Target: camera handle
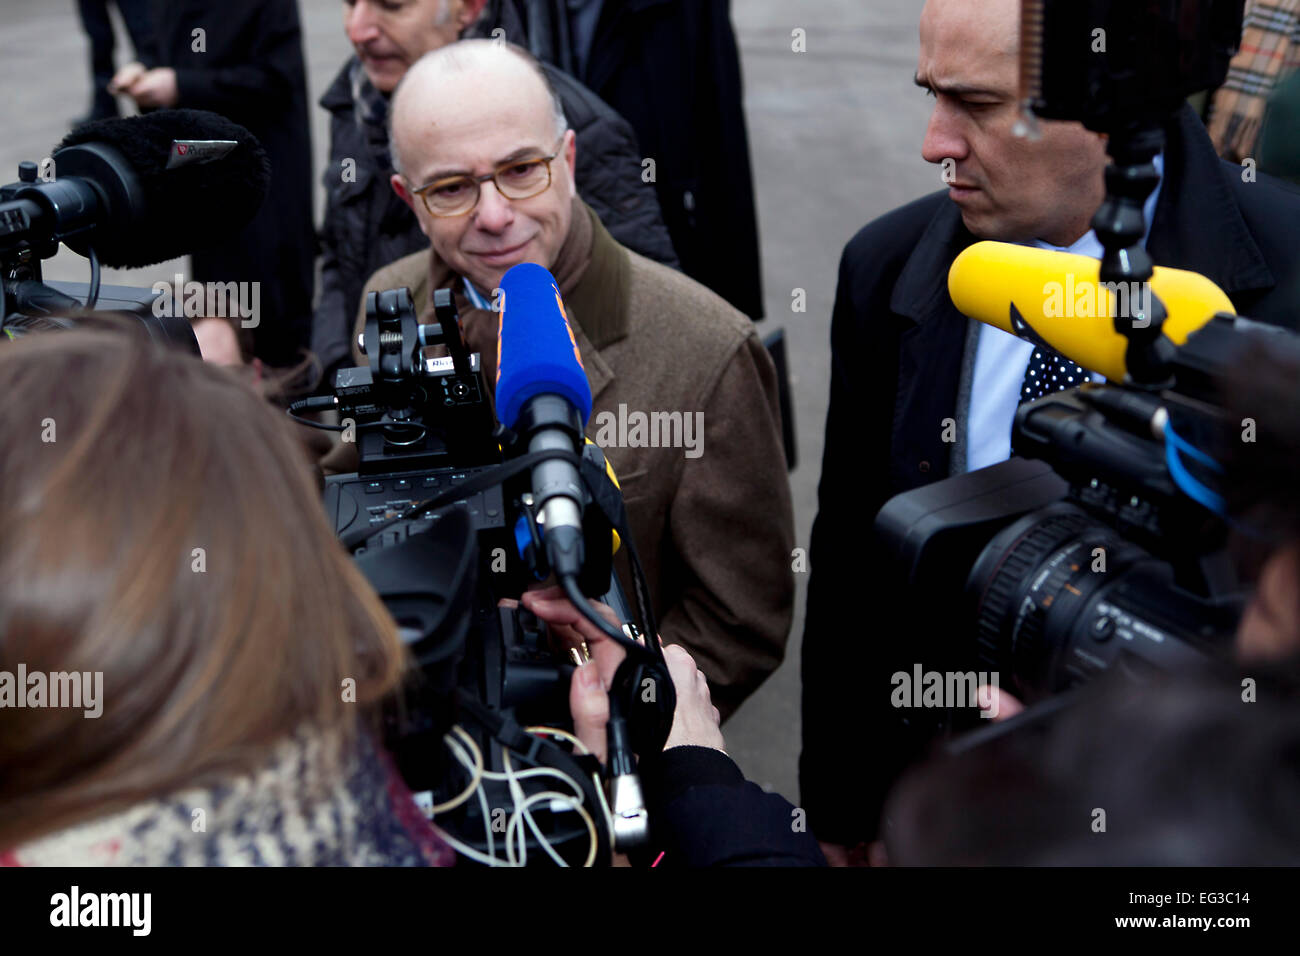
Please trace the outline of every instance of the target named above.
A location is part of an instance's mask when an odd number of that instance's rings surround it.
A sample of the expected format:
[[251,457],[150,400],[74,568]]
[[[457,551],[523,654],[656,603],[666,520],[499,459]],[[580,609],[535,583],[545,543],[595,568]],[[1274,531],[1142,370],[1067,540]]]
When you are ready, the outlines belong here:
[[[1105,170],[1106,198],[1093,219],[1093,227],[1104,249],[1098,282],[1117,288],[1119,284],[1139,283],[1148,287],[1154,271],[1154,260],[1141,243],[1146,233],[1145,204],[1161,180],[1154,161],[1165,145],[1165,130],[1159,121],[1139,121],[1109,135],[1107,150],[1113,161]],[[1148,391],[1159,391],[1173,386],[1171,364],[1176,349],[1162,331],[1168,312],[1158,296],[1128,295],[1131,315],[1112,315],[1116,332],[1128,338],[1125,385]],[[1140,310],[1149,301],[1151,314],[1142,314]],[[1111,305],[1114,310],[1120,297],[1111,295]]]

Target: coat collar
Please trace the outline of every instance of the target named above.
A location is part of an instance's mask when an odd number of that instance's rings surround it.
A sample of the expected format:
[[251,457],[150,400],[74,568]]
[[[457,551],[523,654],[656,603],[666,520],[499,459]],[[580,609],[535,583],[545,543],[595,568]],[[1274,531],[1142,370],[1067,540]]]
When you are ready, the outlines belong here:
[[922,325],[937,316],[956,312],[948,292],[947,276],[952,263],[959,253],[977,240],[965,227],[959,209],[941,193],[936,193],[940,205],[901,271],[891,299],[891,310]]
[[319,101],[319,105],[331,113],[346,109],[351,109],[353,102],[351,82],[351,71],[357,59],[354,55],[347,61],[326,90]]
[[[1165,176],[1147,247],[1158,264],[1200,273],[1215,282],[1229,296],[1245,291],[1273,288],[1277,281],[1249,230],[1224,175],[1223,166],[1195,112],[1185,105],[1167,127]],[[957,206],[944,198],[901,272],[891,300],[891,310],[922,325],[937,316],[955,311],[947,287],[947,272],[958,253],[978,240],[966,229]]]
[[[628,336],[630,325],[630,263],[627,250],[613,239],[590,207],[576,197],[570,231],[552,270],[559,283],[574,336],[595,399],[617,376],[600,351]],[[496,338],[498,327],[494,312],[475,308],[464,295],[462,279],[431,250],[429,268],[419,283],[425,288],[416,298],[427,296],[427,314],[424,321],[433,321],[431,289],[452,287],[468,340],[483,357],[484,369],[490,380],[495,379]]]

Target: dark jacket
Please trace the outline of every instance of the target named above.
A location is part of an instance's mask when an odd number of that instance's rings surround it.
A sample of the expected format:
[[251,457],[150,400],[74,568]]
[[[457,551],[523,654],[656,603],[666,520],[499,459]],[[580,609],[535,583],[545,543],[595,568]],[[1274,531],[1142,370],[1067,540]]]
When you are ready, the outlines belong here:
[[193,280],[204,281],[260,282],[260,324],[253,330],[254,350],[260,358],[275,365],[290,364],[309,341],[315,249],[311,189],[311,149],[301,31],[296,0],[154,0],[153,11],[160,65],[176,70],[180,107],[214,111],[247,128],[265,147],[273,169],[267,201],[235,243],[193,253]]
[[[328,372],[347,359],[351,347],[350,333],[366,280],[381,268],[430,246],[413,212],[391,189],[387,136],[383,126],[359,121],[353,84],[360,84],[359,96],[379,96],[361,74],[357,59],[348,62],[320,101],[331,114],[330,160],[324,176],[327,202],[321,237],[323,255],[320,297],[313,322],[312,347]],[[631,127],[608,106],[575,80],[553,69],[546,70],[561,99],[569,122],[577,137],[576,181],[579,194],[597,213],[612,235],[622,244],[655,260],[677,268],[678,262],[652,190],[642,180],[641,154]]]
[[826,860],[806,824],[804,814],[778,794],[768,793],[744,778],[738,766],[723,752],[705,747],[685,746],[671,748],[652,759],[643,760],[640,769],[652,831],[649,859],[661,868],[735,866],[826,866]]
[[475,31],[487,35],[500,26],[509,40],[527,47],[541,59],[574,74],[631,123],[646,157],[654,160],[659,201],[684,271],[755,320],[764,316],[757,223],[738,52],[727,0],[604,0],[586,71],[578,71],[567,47],[563,0],[493,0]]
[[[803,644],[803,749],[800,762],[801,799],[820,840],[851,844],[874,836],[886,788],[916,751],[895,731],[899,721],[889,702],[893,649],[910,649],[909,661],[918,662],[923,636],[909,632],[909,609],[898,605],[888,586],[892,562],[873,538],[874,517],[890,497],[949,476],[951,445],[943,441],[943,420],[957,417],[959,381],[969,320],[957,312],[948,294],[946,276],[956,254],[975,241],[945,193],[933,194],[894,211],[864,228],[844,250],[832,323],[832,382],[817,516],[811,540],[811,576]],[[1295,328],[1295,306],[1283,288],[1300,250],[1300,194],[1265,182],[1243,183],[1240,167],[1220,161],[1196,115],[1186,107],[1169,128],[1164,182],[1147,248],[1158,264],[1202,273],[1220,285],[1243,315]]]

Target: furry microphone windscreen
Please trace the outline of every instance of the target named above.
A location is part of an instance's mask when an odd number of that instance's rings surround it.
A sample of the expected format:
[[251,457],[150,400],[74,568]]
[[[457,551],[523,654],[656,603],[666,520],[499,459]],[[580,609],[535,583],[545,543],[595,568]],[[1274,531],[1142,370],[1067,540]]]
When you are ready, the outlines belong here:
[[[102,144],[117,150],[134,173],[143,199],[131,209],[112,208],[111,219],[82,245],[93,245],[104,265],[116,268],[135,268],[154,264],[231,241],[256,215],[266,198],[272,169],[264,148],[248,130],[217,114],[198,110],[165,110],[134,117],[96,121],[82,125],[65,138],[58,149],[85,144]],[[191,159],[168,168],[176,143],[234,140],[236,147],[211,161],[193,161],[194,146],[181,146],[181,151]],[[53,155],[58,170],[58,150]]]

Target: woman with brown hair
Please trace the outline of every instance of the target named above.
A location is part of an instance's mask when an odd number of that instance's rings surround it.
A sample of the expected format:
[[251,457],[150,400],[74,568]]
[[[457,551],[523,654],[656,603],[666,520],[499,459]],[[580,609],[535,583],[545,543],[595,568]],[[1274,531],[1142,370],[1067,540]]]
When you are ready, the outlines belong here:
[[[400,680],[406,661],[394,623],[326,525],[311,465],[289,423],[235,376],[132,334],[79,331],[32,336],[0,348],[0,600],[0,864],[206,864],[395,865],[450,864],[454,855],[420,816],[370,729],[375,706]],[[69,707],[53,690],[83,687],[86,698]]]

